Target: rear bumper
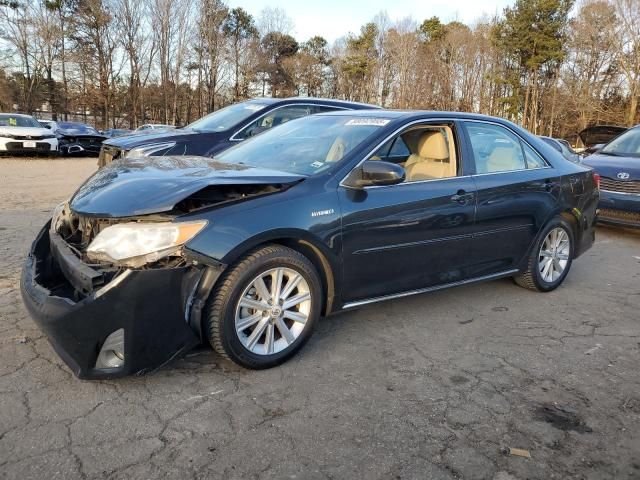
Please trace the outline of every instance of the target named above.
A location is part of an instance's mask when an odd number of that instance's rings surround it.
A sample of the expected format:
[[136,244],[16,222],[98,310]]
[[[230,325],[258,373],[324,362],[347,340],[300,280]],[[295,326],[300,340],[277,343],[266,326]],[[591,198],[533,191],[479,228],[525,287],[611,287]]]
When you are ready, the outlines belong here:
[[[159,367],[200,343],[200,337],[190,325],[190,308],[205,267],[195,266],[176,268],[125,271],[110,282],[81,299],[74,298],[76,291],[64,275],[52,251],[47,224],[35,240],[24,265],[21,280],[21,293],[27,309],[38,326],[46,335],[56,351],[77,377],[87,379],[112,378],[145,373]],[[104,369],[95,368],[97,357],[106,338],[121,327],[125,332],[124,363],[121,367]]]
[[599,223],[640,228],[640,195],[619,193],[602,190],[600,194],[598,221]]

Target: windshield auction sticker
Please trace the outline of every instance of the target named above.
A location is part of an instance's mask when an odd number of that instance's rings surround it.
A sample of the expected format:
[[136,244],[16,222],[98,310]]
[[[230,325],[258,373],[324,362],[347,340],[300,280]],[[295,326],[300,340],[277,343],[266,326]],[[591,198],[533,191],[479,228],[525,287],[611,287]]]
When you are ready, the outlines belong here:
[[373,118],[359,118],[357,119],[352,119],[345,123],[345,125],[350,126],[385,126],[391,121],[387,119]]

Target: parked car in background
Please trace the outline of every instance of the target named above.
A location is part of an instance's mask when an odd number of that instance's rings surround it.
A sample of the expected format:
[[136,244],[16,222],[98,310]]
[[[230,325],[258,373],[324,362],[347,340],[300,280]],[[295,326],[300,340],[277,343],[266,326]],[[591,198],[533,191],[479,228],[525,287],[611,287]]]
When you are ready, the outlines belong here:
[[600,199],[598,221],[602,223],[634,227],[640,227],[640,125],[628,130],[608,143],[596,153],[583,159],[583,163],[594,169],[600,176]]
[[58,150],[58,140],[52,131],[42,126],[33,116],[21,114],[7,113],[0,113],[0,153],[19,154],[57,154]]
[[111,138],[118,137],[126,135],[130,135],[135,132],[129,129],[110,129],[99,132],[107,138]]
[[57,128],[57,122],[52,120],[48,120],[38,119],[38,123],[43,126],[43,127],[55,132]]
[[[36,238],[24,266],[21,287],[26,307],[75,374],[84,378],[106,378],[148,372],[207,340],[219,354],[247,368],[268,368],[286,361],[308,341],[320,316],[389,299],[504,277],[514,277],[519,285],[542,293],[554,290],[565,280],[573,260],[592,246],[598,193],[593,170],[571,162],[538,138],[506,120],[472,114],[371,110],[334,112],[300,118],[263,133],[213,157],[174,156],[127,159],[109,164],[84,183],[68,202],[58,207]],[[241,124],[261,125],[256,117]]]
[[580,163],[581,159],[580,155],[573,150],[570,145],[569,142],[563,139],[559,139],[546,136],[540,136],[541,139],[561,153],[566,159],[576,163]]
[[160,124],[144,124],[134,130],[135,133],[139,133],[151,131],[157,131],[172,130],[176,128],[176,127],[172,125]]
[[595,126],[588,127],[577,133],[582,147],[581,149],[575,148],[576,152],[580,153],[586,156],[596,152],[599,148],[628,129],[625,127],[606,125],[597,125]]
[[352,102],[312,98],[293,98],[283,99],[261,98],[232,105],[209,114],[184,128],[156,133],[144,134],[106,141],[103,146],[99,160],[100,168],[115,159],[124,157],[135,158],[166,155],[195,155],[212,156],[250,137],[293,119],[318,113],[339,110],[351,110],[377,108],[376,106]]
[[58,122],[56,131],[55,131],[60,143],[60,153],[65,156],[95,156],[99,155],[102,143],[107,137],[101,134],[94,128],[86,124],[75,122]]

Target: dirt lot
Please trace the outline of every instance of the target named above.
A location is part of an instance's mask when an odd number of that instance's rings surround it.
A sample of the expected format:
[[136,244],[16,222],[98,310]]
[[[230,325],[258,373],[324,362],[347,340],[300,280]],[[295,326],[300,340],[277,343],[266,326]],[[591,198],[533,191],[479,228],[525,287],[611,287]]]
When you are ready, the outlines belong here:
[[[72,479],[79,478],[233,478],[500,479],[640,479],[640,232],[600,228],[596,246],[577,261],[563,287],[547,295],[529,292],[505,280],[388,302],[322,320],[314,337],[294,360],[277,369],[255,372],[235,368],[204,347],[152,376],[90,383],[73,377],[25,312],[19,296],[19,271],[26,249],[56,203],[66,199],[95,168],[95,160],[20,160],[0,159],[0,478]],[[531,459],[503,453],[508,446],[529,450]]]

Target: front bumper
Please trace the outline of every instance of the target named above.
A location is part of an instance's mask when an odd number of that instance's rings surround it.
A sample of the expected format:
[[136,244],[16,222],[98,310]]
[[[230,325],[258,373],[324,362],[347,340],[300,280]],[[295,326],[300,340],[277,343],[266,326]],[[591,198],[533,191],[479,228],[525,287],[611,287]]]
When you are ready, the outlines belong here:
[[95,140],[76,140],[72,141],[62,138],[59,147],[60,153],[64,156],[99,156],[101,148],[101,141]]
[[54,153],[58,151],[58,142],[57,138],[50,138],[30,140],[21,140],[6,138],[0,138],[0,152],[5,153],[25,154],[48,153]]
[[[127,271],[81,299],[77,298],[77,292],[65,276],[73,266],[66,265],[64,275],[52,251],[48,223],[35,240],[24,265],[21,282],[23,300],[31,316],[46,335],[56,351],[77,377],[85,379],[99,379],[120,377],[133,374],[142,374],[156,369],[200,343],[201,338],[191,324],[190,311],[201,280],[207,267],[200,265],[186,267]],[[97,357],[106,338],[121,327],[125,331],[124,364],[117,368],[101,369],[95,368]]]
[[598,219],[598,223],[640,228],[640,195],[613,192],[605,190],[601,190],[600,195]]

